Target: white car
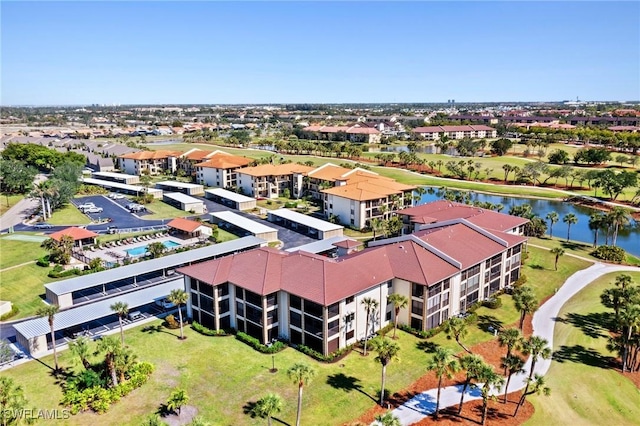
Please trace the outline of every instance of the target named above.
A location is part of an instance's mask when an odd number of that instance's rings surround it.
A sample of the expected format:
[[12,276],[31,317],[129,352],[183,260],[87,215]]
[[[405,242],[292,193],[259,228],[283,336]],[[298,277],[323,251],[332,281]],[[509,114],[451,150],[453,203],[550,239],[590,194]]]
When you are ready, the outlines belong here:
[[94,207],[96,206],[84,209],[84,213],[101,213],[103,212],[103,208],[101,207]]
[[114,199],[123,199],[126,197],[122,194],[116,193],[110,193],[108,196],[109,198]]
[[78,206],[78,209],[82,210],[91,209],[89,208],[94,208],[96,207],[94,203],[90,202],[88,202],[83,204],[82,204]]
[[165,298],[163,299],[159,299],[155,301],[156,305],[165,309],[170,309],[175,307],[176,305],[173,303],[168,300],[170,299]]

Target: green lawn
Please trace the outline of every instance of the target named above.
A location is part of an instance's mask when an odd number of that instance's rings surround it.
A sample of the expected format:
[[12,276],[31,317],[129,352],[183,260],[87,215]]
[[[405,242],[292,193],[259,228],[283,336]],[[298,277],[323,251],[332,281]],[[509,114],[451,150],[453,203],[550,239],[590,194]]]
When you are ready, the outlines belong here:
[[21,194],[15,194],[7,196],[6,194],[2,193],[0,196],[0,215],[4,214],[8,210],[25,197]]
[[[40,247],[41,242],[23,241],[14,240],[4,237],[0,239],[0,269],[4,269],[13,266],[22,264],[30,261],[34,261],[47,254],[46,250]],[[33,234],[22,233],[10,234],[13,235],[31,235]]]
[[[608,367],[607,362],[612,355],[606,348],[608,331],[602,327],[603,315],[598,315],[608,311],[601,305],[599,296],[604,289],[611,286],[617,274],[610,274],[598,280],[569,300],[560,311],[559,317],[564,320],[556,323],[554,335],[554,360],[547,375],[547,381],[552,391],[551,397],[535,397],[529,398],[535,407],[535,415],[524,424],[529,426],[566,425],[594,426],[605,425],[640,425],[640,391],[632,382]],[[640,282],[640,273],[631,274],[636,282]]]
[[172,219],[177,217],[181,217],[192,216],[190,213],[176,208],[160,200],[155,200],[149,204],[144,205],[152,214],[141,216],[141,218],[146,219]]
[[53,225],[85,225],[90,223],[91,221],[88,216],[79,211],[73,204],[68,204],[63,207],[54,211],[51,218],[47,219],[47,222]]
[[[557,238],[550,239],[546,237],[544,238],[529,238],[530,244],[549,248],[560,247],[564,249],[566,254],[573,254],[594,260],[595,261],[602,261],[590,254],[593,250],[593,245],[575,241],[566,242],[565,240]],[[636,266],[640,266],[640,259],[632,255],[627,254],[625,263]],[[562,256],[559,261],[559,265],[562,264],[563,260],[569,256]]]
[[57,280],[47,277],[50,268],[38,266],[34,263],[5,271],[0,274],[0,300],[9,300],[19,309],[19,313],[10,319],[24,318],[35,314],[38,308],[43,306],[42,302],[45,292],[43,285]]

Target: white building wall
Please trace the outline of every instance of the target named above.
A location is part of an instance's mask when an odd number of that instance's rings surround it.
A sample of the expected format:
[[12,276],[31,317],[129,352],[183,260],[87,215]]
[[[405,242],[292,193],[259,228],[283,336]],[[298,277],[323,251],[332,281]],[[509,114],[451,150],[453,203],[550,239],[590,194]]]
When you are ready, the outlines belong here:
[[136,166],[136,160],[133,159],[121,158],[120,157],[121,167],[125,173],[134,175],[138,175],[138,173],[135,166]]
[[253,176],[248,175],[240,173],[238,175],[238,187],[242,189],[244,195],[251,196],[255,196],[255,194],[252,185],[254,182]]
[[[351,200],[331,194],[328,194],[327,203],[327,216],[333,214],[338,216],[340,223],[347,226],[351,224]],[[355,217],[354,222],[355,224]]]

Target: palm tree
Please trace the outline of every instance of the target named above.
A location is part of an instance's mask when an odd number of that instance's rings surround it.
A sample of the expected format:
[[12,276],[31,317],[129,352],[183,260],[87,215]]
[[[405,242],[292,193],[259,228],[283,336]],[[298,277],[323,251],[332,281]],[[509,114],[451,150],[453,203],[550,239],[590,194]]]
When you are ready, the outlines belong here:
[[531,365],[527,382],[524,393],[523,393],[518,404],[521,405],[524,403],[524,398],[527,393],[529,386],[529,384],[533,376],[536,363],[540,359],[550,359],[552,354],[551,350],[548,346],[548,341],[545,339],[538,336],[531,336],[527,341],[523,342],[522,353],[531,357]]
[[553,225],[558,222],[559,218],[559,216],[557,212],[554,211],[547,213],[546,218],[550,224],[549,226],[550,232],[549,231],[550,238],[553,238],[553,232],[552,234]]
[[115,359],[122,348],[121,343],[117,339],[112,336],[107,336],[99,340],[96,351],[96,355],[103,353],[105,357],[105,367],[111,378],[111,386],[114,387],[118,385],[118,380],[117,376]]
[[268,425],[271,426],[272,422],[272,417],[282,411],[283,406],[283,402],[282,398],[278,394],[270,393],[258,400],[255,406],[252,411],[256,415],[260,417],[266,417],[268,421]]
[[168,296],[168,300],[178,306],[178,310],[180,323],[180,339],[183,340],[185,339],[183,332],[183,325],[182,316],[181,305],[186,304],[188,300],[188,294],[184,290],[180,289],[173,289]]
[[0,379],[0,418],[3,426],[21,424],[21,413],[24,417],[24,410],[27,405],[27,401],[25,397],[22,387],[16,384],[13,378],[1,376]]
[[316,374],[316,370],[307,364],[302,362],[293,365],[287,372],[288,378],[298,385],[298,401],[296,421],[296,426],[300,426],[300,420],[302,405],[302,398],[303,388],[305,384],[309,384],[312,379]]
[[409,300],[406,296],[398,293],[395,293],[388,296],[388,302],[393,304],[394,310],[394,332],[392,338],[395,339],[396,337],[396,333],[398,320],[399,310],[407,307]]
[[156,241],[151,243],[147,246],[147,250],[153,259],[161,257],[163,253],[167,250],[167,247],[161,242]]
[[480,370],[486,365],[482,357],[478,355],[472,354],[468,354],[461,357],[459,362],[462,369],[466,370],[466,375],[461,394],[460,403],[458,409],[458,415],[461,414],[464,398],[465,393],[467,389],[473,380],[477,379]]
[[588,223],[589,229],[594,231],[594,242],[593,247],[597,247],[598,237],[599,230],[603,227],[604,221],[604,214],[599,212],[590,214],[589,225]]
[[36,314],[40,317],[46,317],[48,321],[50,327],[50,331],[52,343],[54,357],[55,371],[59,370],[57,355],[55,336],[54,327],[54,322],[55,316],[59,311],[59,305],[47,305],[37,310]]
[[45,198],[48,192],[47,185],[47,180],[39,183],[34,184],[32,192],[30,195],[33,198],[39,198],[41,203],[42,215],[43,220],[47,220],[47,212],[45,202]]
[[522,403],[519,403],[516,407],[513,417],[517,416],[519,408],[523,405],[525,400],[527,396],[534,394],[544,394],[545,396],[549,396],[551,392],[550,388],[545,385],[545,381],[543,376],[535,374],[534,378],[528,377],[526,384],[526,389],[521,398]]
[[379,304],[377,300],[370,297],[367,297],[362,299],[361,303],[364,305],[366,313],[366,321],[364,341],[364,350],[363,355],[366,356],[367,354],[367,343],[369,335],[369,324],[370,318],[373,312],[378,308]]
[[631,218],[628,211],[621,207],[615,206],[607,215],[614,226],[614,231],[613,236],[612,245],[615,246],[617,241],[617,235],[620,227],[623,227],[629,224]]
[[122,346],[124,347],[125,343],[124,339],[123,326],[123,320],[127,315],[129,311],[128,304],[124,302],[116,302],[110,306],[110,309],[117,314],[119,322]]
[[568,228],[567,233],[567,242],[569,241],[570,237],[570,228],[572,224],[576,224],[578,222],[578,218],[573,213],[569,213],[563,217],[563,222],[567,224]]
[[[500,346],[507,346],[507,351],[505,357],[508,358],[511,354],[512,350],[519,348],[522,341],[522,335],[519,329],[511,328],[500,331],[498,335],[498,341]],[[505,366],[504,375],[508,374],[507,373],[507,369]]]
[[434,413],[434,417],[438,419],[442,379],[446,375],[450,380],[460,368],[458,361],[454,358],[453,353],[450,349],[439,347],[431,360],[427,364],[427,371],[434,371],[438,380],[438,386],[436,403],[436,407]]
[[520,286],[514,291],[513,298],[516,308],[521,312],[519,328],[522,332],[524,321],[526,314],[531,314],[537,310],[538,302],[535,296],[534,292],[532,288],[528,286]]
[[402,425],[399,418],[394,415],[391,411],[388,411],[383,414],[379,414],[375,416],[375,420],[382,426],[402,426]]
[[620,312],[620,322],[622,326],[622,329],[627,331],[627,334],[624,338],[624,347],[622,359],[623,359],[622,371],[623,373],[627,370],[628,358],[629,343],[632,339],[633,331],[640,328],[640,304],[626,304]]
[[487,365],[486,367],[481,370],[478,379],[480,381],[484,383],[481,389],[481,393],[483,401],[483,408],[482,412],[481,425],[484,426],[486,419],[487,410],[488,406],[488,401],[491,396],[491,392],[493,388],[501,388],[504,383],[504,379],[505,378],[494,372],[491,366]]
[[506,405],[507,401],[508,387],[513,374],[519,374],[524,372],[523,365],[524,367],[524,360],[520,357],[516,355],[510,355],[501,358],[501,363],[504,368],[507,375],[507,379],[505,389],[504,398],[504,402]]
[[90,368],[90,364],[88,358],[90,354],[89,344],[89,340],[86,336],[82,336],[77,338],[73,341],[69,343],[69,347],[71,352],[79,358],[84,368],[88,370]]
[[468,334],[467,323],[463,318],[453,317],[444,323],[444,331],[449,339],[454,338],[457,343],[468,353],[470,354],[472,353],[466,346],[461,343],[460,339],[464,337]]
[[180,411],[182,407],[187,404],[190,398],[189,397],[184,389],[175,389],[170,395],[167,401],[166,405],[168,410],[175,412],[180,416]]
[[559,258],[563,255],[565,254],[565,250],[560,247],[555,247],[549,251],[553,254],[555,255],[555,263],[554,265],[555,267],[556,272],[558,268],[557,267]]
[[383,406],[385,391],[386,369],[387,365],[394,359],[398,359],[397,355],[401,347],[397,343],[385,338],[377,338],[372,341],[372,347],[378,354],[374,360],[378,361],[382,366],[381,383],[380,406]]
[[373,239],[375,242],[376,238],[376,232],[382,228],[383,224],[383,220],[380,218],[373,218],[370,223],[371,227],[373,231]]

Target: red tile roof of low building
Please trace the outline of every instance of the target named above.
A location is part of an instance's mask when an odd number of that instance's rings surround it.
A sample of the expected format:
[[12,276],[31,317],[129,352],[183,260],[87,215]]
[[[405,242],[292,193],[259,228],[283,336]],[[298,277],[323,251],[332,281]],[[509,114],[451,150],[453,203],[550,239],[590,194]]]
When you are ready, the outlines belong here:
[[382,199],[392,195],[398,195],[404,192],[413,190],[416,186],[411,186],[399,183],[391,179],[366,176],[356,175],[347,181],[346,185],[337,186],[320,191],[324,193],[352,200],[361,201]]
[[491,127],[484,125],[462,125],[458,126],[435,126],[417,127],[412,130],[416,133],[456,132],[477,131],[494,131],[495,129]]
[[359,247],[363,245],[363,243],[359,241],[350,239],[344,239],[346,240],[339,241],[335,243],[332,244],[337,247],[349,249]]
[[205,161],[194,165],[196,167],[210,168],[223,169],[228,169],[242,167],[246,166],[253,161],[247,158],[224,153],[217,153],[209,158]]
[[240,173],[258,177],[263,176],[286,175],[296,173],[306,174],[315,168],[293,163],[288,163],[286,164],[280,164],[276,165],[268,164],[252,167],[248,167],[237,170],[238,173]]
[[60,231],[50,234],[50,238],[55,239],[53,240],[59,241],[64,235],[71,236],[74,241],[97,237],[99,235],[96,233],[83,228],[74,227],[70,227]]
[[177,229],[186,232],[194,232],[198,228],[203,225],[199,222],[186,219],[182,218],[175,218],[166,225],[171,228]]
[[183,153],[179,151],[157,150],[159,151],[142,151],[121,155],[120,158],[127,159],[141,160],[158,159],[165,159],[171,157],[178,157]]

